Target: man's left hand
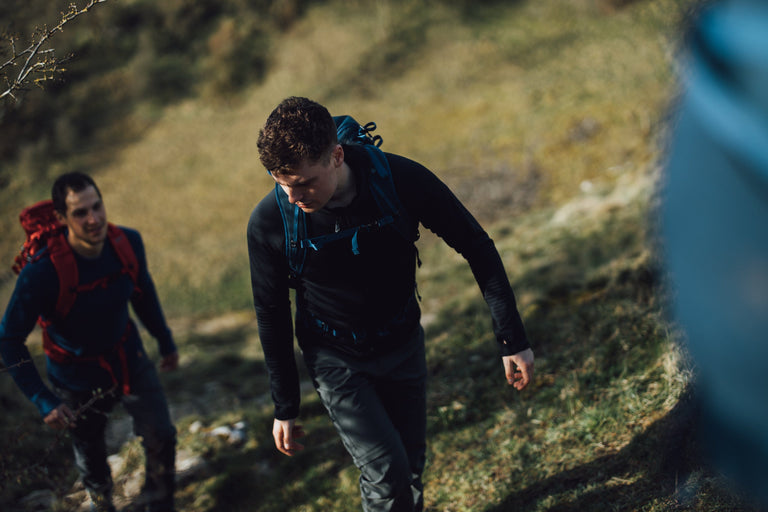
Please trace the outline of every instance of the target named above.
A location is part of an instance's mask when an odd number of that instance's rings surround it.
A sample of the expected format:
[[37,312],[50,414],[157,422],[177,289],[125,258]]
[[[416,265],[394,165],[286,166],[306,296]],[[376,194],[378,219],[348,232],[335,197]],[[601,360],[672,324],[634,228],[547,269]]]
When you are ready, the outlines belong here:
[[510,356],[503,356],[502,359],[508,383],[518,390],[525,388],[533,378],[534,368],[534,356],[533,352],[530,348]]
[[174,352],[163,357],[161,361],[159,366],[161,371],[172,371],[178,369],[179,357],[178,352]]

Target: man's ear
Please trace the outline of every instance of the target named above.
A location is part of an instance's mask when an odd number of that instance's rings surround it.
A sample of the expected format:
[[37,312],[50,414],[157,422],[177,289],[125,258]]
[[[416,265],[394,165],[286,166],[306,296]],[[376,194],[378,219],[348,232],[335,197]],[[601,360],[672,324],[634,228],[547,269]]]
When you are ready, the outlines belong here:
[[337,144],[332,150],[331,159],[335,167],[339,167],[344,161],[344,152],[343,148],[341,144]]
[[66,217],[59,212],[58,210],[54,210],[54,212],[56,219],[60,222],[58,223],[65,224],[66,222]]

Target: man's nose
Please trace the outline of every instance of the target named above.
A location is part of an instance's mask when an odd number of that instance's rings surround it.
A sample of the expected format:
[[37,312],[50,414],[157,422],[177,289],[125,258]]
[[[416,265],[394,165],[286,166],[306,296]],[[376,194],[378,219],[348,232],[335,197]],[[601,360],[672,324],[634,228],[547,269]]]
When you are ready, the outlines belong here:
[[287,192],[288,192],[288,196],[290,204],[294,204],[298,202],[302,199],[303,195],[301,193],[294,189],[289,188]]
[[89,223],[95,223],[99,221],[99,215],[97,211],[95,210],[89,210],[85,220]]

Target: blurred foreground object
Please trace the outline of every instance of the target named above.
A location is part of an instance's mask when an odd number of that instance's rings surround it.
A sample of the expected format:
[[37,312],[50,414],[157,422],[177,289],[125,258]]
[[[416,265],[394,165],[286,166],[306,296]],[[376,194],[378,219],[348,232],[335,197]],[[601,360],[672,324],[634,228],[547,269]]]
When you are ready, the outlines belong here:
[[663,223],[667,262],[675,292],[674,314],[687,333],[690,353],[696,365],[698,392],[702,409],[701,423],[702,445],[716,468],[764,504],[768,504],[768,321],[768,3],[761,1],[729,1],[713,3],[696,18],[689,37],[682,81],[684,91],[671,140],[665,188]]

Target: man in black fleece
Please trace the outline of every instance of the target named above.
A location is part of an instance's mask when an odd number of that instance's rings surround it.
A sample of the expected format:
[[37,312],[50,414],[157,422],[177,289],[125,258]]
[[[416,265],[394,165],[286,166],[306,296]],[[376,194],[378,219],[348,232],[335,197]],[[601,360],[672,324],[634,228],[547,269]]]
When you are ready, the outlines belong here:
[[305,212],[308,238],[371,224],[381,216],[370,186],[371,161],[364,147],[338,143],[335,122],[325,107],[305,98],[291,97],[281,102],[270,115],[258,138],[259,158],[277,184],[276,191],[267,195],[251,213],[247,233],[254,303],[275,406],[273,437],[278,450],[289,456],[304,448],[295,440],[305,434],[296,420],[299,415],[299,381],[293,346],[294,329],[288,287],[297,287],[295,332],[306,365],[318,393],[356,466],[361,470],[360,487],[365,511],[420,511],[423,506],[421,475],[425,464],[426,428],[426,369],[423,333],[415,286],[417,228],[420,222],[466,258],[490,310],[508,384],[521,391],[532,379],[534,359],[505,270],[492,240],[454,195],[430,170],[404,157],[386,153],[397,195],[405,210],[408,236],[392,226],[358,231],[353,244],[349,238],[332,241],[318,250],[307,250],[301,275],[290,277],[279,195]]

